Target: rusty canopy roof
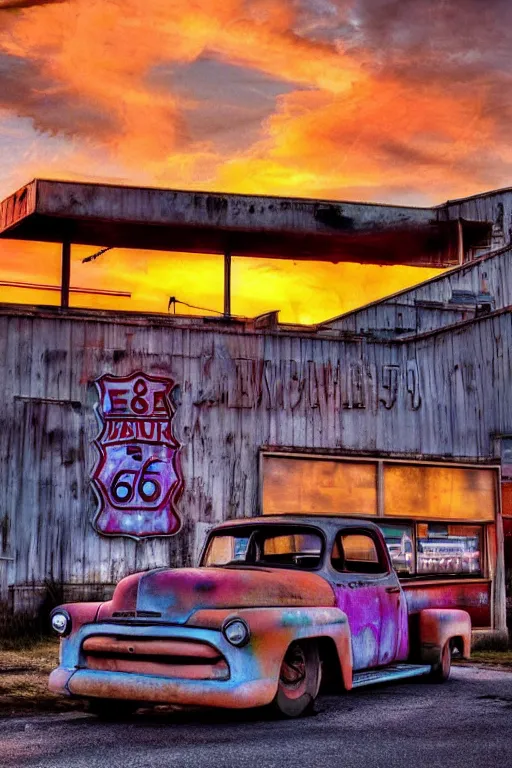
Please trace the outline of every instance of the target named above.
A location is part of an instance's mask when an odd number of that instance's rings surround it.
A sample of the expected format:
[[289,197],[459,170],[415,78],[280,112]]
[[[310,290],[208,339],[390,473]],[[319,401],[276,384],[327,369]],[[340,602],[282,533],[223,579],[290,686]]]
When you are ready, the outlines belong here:
[[[231,253],[238,256],[267,257],[296,260],[345,261],[379,264],[396,264],[424,266],[447,266],[457,263],[458,221],[449,221],[444,207],[424,208],[362,203],[217,193],[56,181],[35,179],[0,203],[0,238],[53,242],[67,242],[97,246],[200,253]],[[463,222],[464,249],[476,244],[489,233],[489,224],[480,222]]]

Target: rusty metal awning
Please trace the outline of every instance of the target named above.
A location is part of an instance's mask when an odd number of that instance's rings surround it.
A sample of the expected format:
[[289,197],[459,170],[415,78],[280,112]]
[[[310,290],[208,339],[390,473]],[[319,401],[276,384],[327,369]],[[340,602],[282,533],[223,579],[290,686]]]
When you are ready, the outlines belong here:
[[202,192],[43,180],[35,179],[0,203],[0,238],[62,243],[61,285],[61,307],[69,307],[71,244],[96,246],[224,255],[224,315],[231,315],[231,256],[266,257],[297,261],[357,262],[378,265],[407,265],[429,267],[449,267],[463,262],[466,253],[490,236],[490,224],[486,222],[466,222],[460,218],[451,219],[446,205],[433,208],[422,208],[363,203]]
[[[14,239],[196,253],[230,253],[240,256],[339,262],[348,261],[375,264],[393,264],[445,267],[457,263],[457,221],[446,221],[442,209],[406,207],[374,204],[188,191],[41,180],[34,180],[0,203],[0,237]],[[465,229],[465,247],[475,236],[480,238],[487,225],[481,224],[476,231]]]

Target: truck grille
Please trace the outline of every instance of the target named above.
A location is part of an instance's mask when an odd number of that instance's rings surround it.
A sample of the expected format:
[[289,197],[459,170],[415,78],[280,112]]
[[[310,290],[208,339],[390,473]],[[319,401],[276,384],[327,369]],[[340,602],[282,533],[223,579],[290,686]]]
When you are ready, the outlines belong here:
[[117,611],[112,613],[112,618],[116,619],[117,618],[160,618],[162,614],[160,612],[143,610],[136,611]]
[[175,639],[120,638],[109,636],[92,636],[85,640],[82,647],[86,668],[93,670],[111,671],[182,679],[199,680],[215,679],[224,680],[229,678],[229,667],[223,655],[212,646],[199,641]]

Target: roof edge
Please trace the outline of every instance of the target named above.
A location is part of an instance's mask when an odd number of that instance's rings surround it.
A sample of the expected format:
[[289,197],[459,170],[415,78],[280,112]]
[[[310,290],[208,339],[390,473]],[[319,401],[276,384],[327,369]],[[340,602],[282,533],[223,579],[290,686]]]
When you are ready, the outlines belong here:
[[[148,185],[122,184],[111,182],[104,182],[84,181],[54,178],[35,177],[32,181],[37,182],[89,186],[100,186],[112,188],[119,188],[167,192],[174,192],[205,195],[220,195],[232,198],[238,197],[243,198],[261,198],[304,202],[334,204],[359,205],[371,207],[404,209],[408,210],[429,211],[434,212],[438,207],[442,207],[445,203],[438,206],[427,206],[409,205],[333,198],[302,196],[278,195],[255,193],[242,193],[211,189],[164,187]],[[23,185],[20,189],[29,185]]]
[[512,187],[504,187],[496,189],[478,193],[465,197],[450,199],[443,203],[433,207],[437,209],[441,208],[445,206],[454,205],[460,204],[465,202],[485,197],[512,192]]

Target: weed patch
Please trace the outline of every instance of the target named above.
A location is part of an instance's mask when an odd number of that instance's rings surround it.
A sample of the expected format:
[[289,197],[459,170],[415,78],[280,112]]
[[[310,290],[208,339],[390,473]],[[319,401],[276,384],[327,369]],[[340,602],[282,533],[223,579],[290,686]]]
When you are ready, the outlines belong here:
[[27,639],[23,647],[4,649],[0,649],[0,716],[18,715],[38,711],[68,711],[72,709],[84,709],[84,703],[52,694],[48,689],[48,678],[51,670],[57,666],[59,646],[58,640],[50,639],[29,643]]

